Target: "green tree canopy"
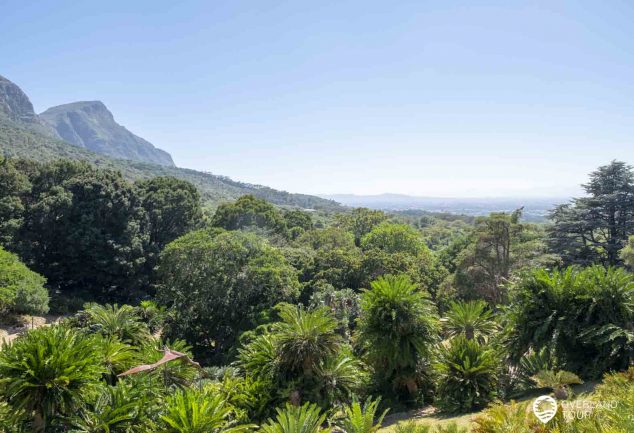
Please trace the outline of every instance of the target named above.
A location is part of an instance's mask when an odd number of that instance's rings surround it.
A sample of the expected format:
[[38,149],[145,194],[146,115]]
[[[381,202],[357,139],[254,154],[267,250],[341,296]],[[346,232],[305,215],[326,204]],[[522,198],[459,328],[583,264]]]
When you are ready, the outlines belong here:
[[244,195],[232,203],[226,203],[219,206],[214,215],[211,222],[213,226],[219,227],[229,230],[237,230],[252,227],[267,230],[278,233],[284,233],[286,229],[285,221],[280,211],[274,206],[265,200],[257,198],[252,195]]
[[108,170],[100,170],[81,162],[60,161],[42,166],[32,181],[33,187],[20,236],[22,253],[31,267],[45,276],[52,287],[67,290],[87,290],[94,296],[107,294],[116,297],[129,297],[132,290],[139,288],[138,272],[144,261],[144,251],[148,239],[142,229],[145,220],[145,216],[133,186],[122,177],[121,173]]
[[10,248],[14,246],[14,237],[21,226],[24,209],[23,200],[30,191],[31,185],[28,177],[16,168],[14,162],[8,159],[0,157],[0,246],[4,246]]
[[630,166],[621,161],[613,161],[609,164],[601,167],[590,174],[590,181],[583,186],[588,196],[586,197],[573,199],[572,203],[561,205],[555,208],[550,216],[553,222],[550,232],[549,243],[553,251],[560,255],[567,264],[578,264],[585,265],[600,263],[607,267],[621,264],[620,250],[624,247],[629,235],[634,234],[634,174]]
[[136,183],[142,206],[146,212],[149,221],[149,238],[150,244],[161,250],[170,242],[186,233],[194,228],[201,222],[202,214],[199,192],[192,183],[172,177],[157,177]]
[[288,264],[281,252],[254,234],[236,231],[217,234],[201,229],[187,234],[169,244],[162,253],[159,268],[160,283],[157,295],[164,304],[172,308],[171,320],[167,325],[166,332],[167,336],[184,338],[192,344],[196,355],[217,361],[227,358],[240,333],[254,326],[256,317],[262,310],[270,308],[280,302],[293,300],[300,294],[296,270]]

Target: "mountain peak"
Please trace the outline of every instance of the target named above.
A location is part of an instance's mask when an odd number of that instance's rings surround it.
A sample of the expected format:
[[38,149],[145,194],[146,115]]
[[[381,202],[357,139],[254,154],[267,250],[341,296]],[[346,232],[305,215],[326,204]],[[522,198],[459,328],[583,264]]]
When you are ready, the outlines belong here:
[[169,166],[174,166],[173,160],[167,152],[156,148],[149,142],[137,136],[116,122],[113,115],[102,101],[79,101],[52,107],[40,114],[41,118],[54,128],[62,139],[70,143],[99,153],[118,158],[154,163]]
[[0,75],[0,119],[4,118],[41,133],[52,136],[58,137],[54,130],[44,123],[41,120],[34,111],[32,103],[26,94],[22,91],[20,87],[8,79]]

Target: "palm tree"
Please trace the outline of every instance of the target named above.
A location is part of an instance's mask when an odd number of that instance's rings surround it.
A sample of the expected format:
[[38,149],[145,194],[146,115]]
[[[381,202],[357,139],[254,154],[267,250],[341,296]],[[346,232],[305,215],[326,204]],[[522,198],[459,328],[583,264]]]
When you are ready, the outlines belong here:
[[119,307],[117,304],[109,305],[89,304],[84,311],[88,321],[89,325],[105,336],[117,337],[120,341],[134,345],[138,345],[150,340],[151,336],[147,325],[142,322],[135,308],[129,305],[123,305]]
[[468,340],[475,339],[482,343],[488,341],[489,338],[496,333],[498,327],[493,318],[493,313],[488,307],[487,303],[481,300],[476,301],[462,302],[452,302],[446,316],[441,319],[445,333],[450,338],[460,335],[464,335]]
[[340,427],[347,433],[374,433],[380,429],[383,419],[389,410],[387,409],[377,417],[377,410],[380,402],[380,398],[375,400],[368,399],[363,405],[358,401],[353,401],[350,405],[346,405],[343,409],[344,417],[340,423]]
[[326,414],[322,414],[318,406],[314,404],[305,403],[303,406],[295,406],[288,404],[283,408],[277,408],[275,419],[270,419],[259,429],[263,433],[329,433],[331,429],[323,428],[322,427],[326,420]]
[[42,431],[53,421],[70,414],[83,403],[86,395],[98,382],[105,370],[101,362],[101,355],[96,348],[98,344],[94,337],[83,335],[76,331],[59,325],[44,327],[30,331],[16,340],[11,345],[3,344],[0,354],[0,393],[16,411],[23,410],[32,417],[33,431]]
[[167,406],[165,415],[161,416],[165,433],[239,433],[247,431],[255,426],[249,425],[232,426],[233,409],[219,395],[213,396],[209,395],[204,392],[189,388],[179,391],[167,399]]
[[335,355],[342,345],[342,337],[336,333],[337,327],[337,322],[330,312],[324,308],[308,311],[302,307],[288,304],[282,304],[279,314],[281,319],[273,328],[277,339],[277,352],[282,365],[293,372],[300,372],[304,375],[309,376],[313,375],[318,366],[326,359]]
[[542,370],[535,375],[532,379],[537,383],[538,387],[552,389],[556,398],[562,400],[566,400],[570,393],[570,385],[577,384],[582,384],[583,382],[576,374],[562,370],[556,372],[552,370]]
[[361,313],[359,321],[359,330],[358,341],[375,373],[381,382],[394,384],[395,389],[404,386],[410,394],[416,393],[419,388],[417,365],[427,358],[438,334],[438,321],[436,309],[426,293],[420,290],[405,276],[394,276],[388,275],[371,282],[371,289],[363,291],[361,298]]

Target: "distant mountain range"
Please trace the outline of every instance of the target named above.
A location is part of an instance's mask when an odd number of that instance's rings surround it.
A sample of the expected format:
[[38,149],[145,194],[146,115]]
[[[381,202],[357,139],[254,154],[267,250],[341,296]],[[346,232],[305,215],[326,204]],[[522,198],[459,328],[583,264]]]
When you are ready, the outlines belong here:
[[251,194],[282,206],[332,210],[340,210],[341,206],[336,202],[309,195],[288,193],[263,186],[244,183],[232,180],[227,177],[176,167],[168,153],[155,147],[147,141],[135,135],[114,121],[114,117],[104,104],[98,101],[70,103],[48,109],[39,116],[35,113],[30,99],[16,84],[0,75],[0,154],[9,157],[16,157],[41,161],[48,161],[63,158],[87,161],[97,166],[121,171],[127,178],[134,180],[168,175],[189,181],[198,187],[208,206],[215,207],[221,202],[235,199],[242,195]]
[[477,216],[486,215],[492,212],[510,212],[524,206],[524,219],[532,221],[541,221],[545,220],[550,210],[558,204],[567,202],[570,198],[560,197],[528,198],[447,198],[421,197],[387,193],[389,194],[369,195],[339,194],[327,195],[320,195],[320,197],[336,201],[347,206],[356,207],[364,207],[389,211],[422,210],[430,212],[445,212]]

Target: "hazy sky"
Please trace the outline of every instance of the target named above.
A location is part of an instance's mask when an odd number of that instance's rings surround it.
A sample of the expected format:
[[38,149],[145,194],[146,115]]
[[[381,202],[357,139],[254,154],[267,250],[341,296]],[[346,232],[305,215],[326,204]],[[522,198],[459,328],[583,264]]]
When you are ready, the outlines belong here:
[[590,170],[617,158],[634,164],[634,2],[628,1],[404,1],[142,1],[134,0],[101,2],[0,0],[0,74],[16,82],[29,94],[38,112],[51,106],[78,100],[103,100],[120,124],[171,153],[176,164],[295,192],[368,194],[386,192],[433,196],[563,195],[576,192]]

